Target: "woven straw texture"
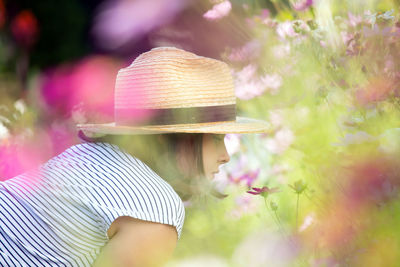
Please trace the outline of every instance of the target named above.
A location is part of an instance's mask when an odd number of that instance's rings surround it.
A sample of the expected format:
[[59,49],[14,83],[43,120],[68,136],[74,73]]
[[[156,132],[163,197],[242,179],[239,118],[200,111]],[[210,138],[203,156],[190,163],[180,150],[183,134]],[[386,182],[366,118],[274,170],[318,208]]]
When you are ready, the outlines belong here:
[[236,106],[233,78],[229,68],[226,63],[214,59],[198,56],[194,54],[180,49],[169,47],[159,47],[140,55],[130,66],[119,71],[116,79],[115,94],[115,122],[106,124],[81,124],[76,126],[90,136],[105,134],[144,134],[167,133],[214,133],[218,134],[235,133],[267,133],[270,129],[269,124],[264,121],[247,118],[233,116],[229,121],[225,121],[194,123],[187,123],[168,125],[125,124],[118,120],[126,110],[162,110],[187,108]]

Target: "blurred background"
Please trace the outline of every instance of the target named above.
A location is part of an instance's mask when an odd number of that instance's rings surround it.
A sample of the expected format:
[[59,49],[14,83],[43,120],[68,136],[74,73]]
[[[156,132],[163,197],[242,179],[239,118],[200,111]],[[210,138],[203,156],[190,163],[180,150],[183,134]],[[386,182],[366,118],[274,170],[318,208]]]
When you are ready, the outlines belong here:
[[0,180],[6,180],[47,160],[78,141],[74,124],[89,122],[109,122],[113,120],[113,90],[117,70],[128,65],[140,54],[158,46],[173,46],[228,62],[234,76],[239,114],[266,120],[271,124],[271,133],[267,135],[227,135],[225,140],[231,160],[216,176],[214,187],[228,197],[220,199],[210,197],[186,203],[187,214],[182,237],[169,266],[395,266],[400,262],[399,194],[400,176],[400,43],[399,0],[224,0],[62,0],[56,1],[0,0]]

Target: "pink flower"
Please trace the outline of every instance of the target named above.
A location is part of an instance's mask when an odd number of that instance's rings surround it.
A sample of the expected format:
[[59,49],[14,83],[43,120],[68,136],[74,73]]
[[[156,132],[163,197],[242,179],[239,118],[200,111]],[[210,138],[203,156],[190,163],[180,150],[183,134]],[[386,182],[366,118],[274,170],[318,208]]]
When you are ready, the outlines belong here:
[[[114,93],[112,89],[115,84],[115,77],[121,64],[113,59],[102,56],[95,56],[84,59],[80,62],[72,65],[63,65],[55,69],[49,70],[42,74],[40,93],[42,98],[49,113],[67,117],[72,116],[80,122],[84,122],[87,119],[92,119],[95,117],[103,122],[108,122],[112,121],[114,114],[113,105]],[[88,111],[86,113],[81,110]]]
[[231,10],[232,7],[230,2],[231,1],[227,0],[213,6],[212,9],[208,10],[204,15],[203,13],[203,17],[209,20],[218,20],[228,15]]
[[274,55],[277,59],[280,59],[290,55],[291,49],[291,47],[289,43],[285,43],[287,44],[282,44],[274,46],[271,49]]
[[292,22],[290,21],[286,21],[281,23],[277,26],[276,31],[279,37],[283,38],[281,39],[285,39],[288,37],[296,37],[298,34],[294,31]]
[[237,197],[235,200],[236,207],[227,215],[229,215],[235,219],[239,219],[244,215],[256,213],[259,209],[259,202],[257,202],[255,198],[249,195],[244,195]]
[[252,41],[247,43],[242,47],[234,49],[232,51],[228,57],[229,61],[236,61],[238,62],[247,60],[251,60],[257,57],[260,53],[261,45],[259,41],[255,40]]
[[269,113],[269,121],[274,127],[278,127],[277,128],[282,126],[284,121],[283,114],[283,110],[275,109],[277,110],[270,110]]
[[261,80],[268,89],[269,87],[271,95],[276,95],[278,92],[282,84],[282,78],[280,75],[276,74],[267,74],[262,77],[261,76]]
[[236,177],[232,175],[229,176],[229,180],[233,182],[234,183],[240,183],[244,181],[249,188],[254,182],[257,178],[260,172],[260,169],[258,169],[254,171],[250,171],[238,177]]
[[293,4],[293,8],[297,11],[304,11],[309,9],[309,7],[313,5],[313,0],[302,0],[298,1]]
[[237,80],[241,82],[247,82],[254,78],[255,75],[257,71],[257,67],[253,64],[248,64],[250,65],[245,66],[241,71],[237,72],[236,73]]
[[289,129],[285,128],[280,130],[275,134],[274,138],[267,138],[266,142],[265,143],[266,148],[272,153],[277,154],[281,154],[288,149],[293,142],[294,140],[294,135],[292,131]]
[[260,95],[264,93],[265,89],[266,89],[264,84],[261,81],[257,80],[252,80],[252,81],[245,83],[237,83],[236,85],[236,89],[235,93],[238,98],[244,100],[248,100]]
[[348,22],[350,26],[355,27],[363,21],[362,16],[353,15],[351,12],[348,12]]
[[257,77],[257,67],[253,64],[249,64],[240,71],[235,73],[235,85],[236,89],[235,93],[238,98],[245,100],[251,99],[264,93],[269,85],[273,86],[273,87],[277,85],[276,80],[270,79],[271,77],[263,77],[264,81]]
[[107,49],[117,49],[129,44],[129,43],[138,39],[155,28],[165,24],[169,21],[190,2],[189,1],[179,0],[154,0],[118,1],[108,0],[101,4],[99,12],[96,15],[92,32],[97,40],[97,44]]
[[250,190],[246,192],[254,195],[260,195],[264,197],[266,197],[270,194],[275,193],[280,191],[279,188],[270,188],[266,186],[265,186],[261,188],[253,187],[252,189],[253,191]]

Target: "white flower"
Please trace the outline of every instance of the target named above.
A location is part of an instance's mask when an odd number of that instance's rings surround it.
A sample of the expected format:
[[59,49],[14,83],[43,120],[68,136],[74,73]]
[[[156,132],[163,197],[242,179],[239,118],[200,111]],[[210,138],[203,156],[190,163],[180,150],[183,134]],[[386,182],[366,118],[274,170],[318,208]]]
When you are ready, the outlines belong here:
[[228,15],[231,10],[232,7],[230,2],[231,1],[227,0],[213,6],[212,9],[208,10],[204,15],[203,13],[203,17],[209,20],[217,20]]
[[303,222],[299,229],[300,233],[301,232],[305,230],[314,222],[315,218],[314,214],[310,214],[305,217]]
[[14,103],[14,105],[15,109],[22,114],[26,111],[26,106],[25,102],[21,99],[20,99],[18,100]]
[[227,151],[230,156],[234,154],[239,151],[240,147],[240,135],[238,134],[227,134],[224,139]]
[[8,128],[4,126],[2,122],[0,120],[0,140],[6,139],[10,137],[10,134]]

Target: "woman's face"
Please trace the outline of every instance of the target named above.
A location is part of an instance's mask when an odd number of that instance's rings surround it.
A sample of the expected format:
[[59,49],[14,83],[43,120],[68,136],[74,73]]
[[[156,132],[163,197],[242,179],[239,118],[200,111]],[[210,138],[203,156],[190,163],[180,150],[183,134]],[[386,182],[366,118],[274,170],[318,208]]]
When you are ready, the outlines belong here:
[[202,144],[202,156],[204,171],[205,176],[210,179],[213,179],[215,174],[219,171],[219,166],[222,164],[227,163],[230,159],[225,146],[224,139],[225,135],[221,134],[204,134]]

